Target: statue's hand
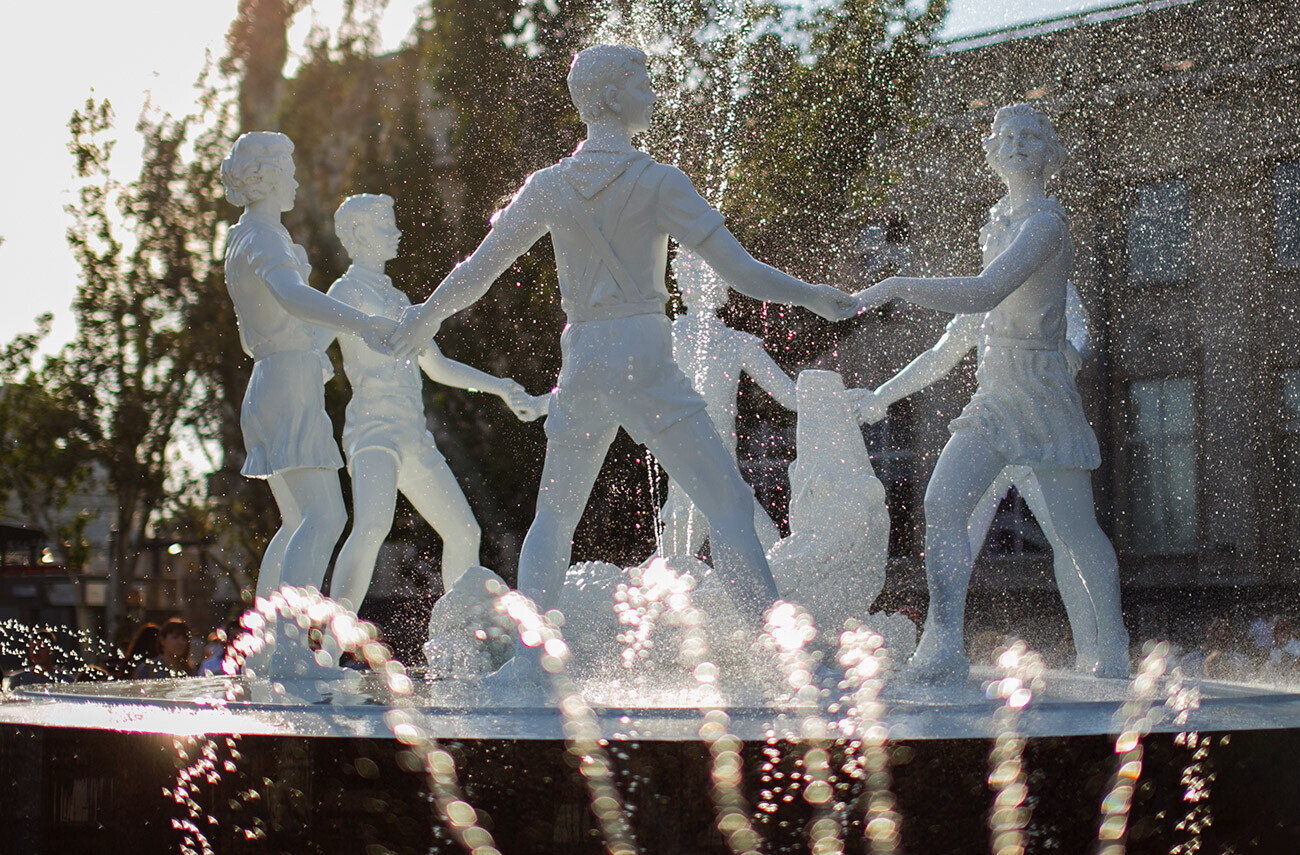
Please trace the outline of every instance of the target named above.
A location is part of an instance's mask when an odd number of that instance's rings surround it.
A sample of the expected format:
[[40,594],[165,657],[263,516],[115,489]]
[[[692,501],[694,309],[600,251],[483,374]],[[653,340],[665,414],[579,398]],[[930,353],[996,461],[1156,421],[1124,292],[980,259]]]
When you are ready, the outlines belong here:
[[511,380],[513,387],[504,398],[508,406],[521,421],[532,421],[547,413],[550,395],[542,395],[534,396],[527,393],[523,386]]
[[858,302],[859,311],[867,311],[878,307],[894,299],[898,277],[890,277],[853,295]]
[[814,296],[806,303],[806,307],[822,317],[832,321],[841,321],[855,316],[860,311],[857,300],[853,296],[827,284],[812,285]]
[[379,316],[370,316],[366,328],[361,331],[362,340],[371,349],[381,354],[390,355],[394,352],[389,342],[390,338],[398,329],[398,324],[391,319]]
[[887,413],[888,405],[884,400],[879,397],[875,391],[867,389],[853,389],[848,391],[851,400],[856,400],[858,417],[861,422],[868,424],[874,424],[884,419]]
[[1068,371],[1072,377],[1078,374],[1083,364],[1083,357],[1073,344],[1068,341],[1066,341],[1062,349],[1067,365]]
[[402,358],[413,359],[424,349],[440,327],[441,319],[436,316],[424,316],[421,305],[407,307],[404,311],[395,332],[389,337],[389,342],[395,355]]

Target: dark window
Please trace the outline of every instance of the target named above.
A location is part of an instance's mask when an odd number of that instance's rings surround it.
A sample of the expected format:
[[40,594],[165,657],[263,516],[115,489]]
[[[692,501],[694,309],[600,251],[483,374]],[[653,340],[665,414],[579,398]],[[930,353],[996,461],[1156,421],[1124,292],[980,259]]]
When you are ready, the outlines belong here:
[[1300,162],[1279,163],[1274,172],[1274,191],[1276,224],[1277,262],[1279,267],[1292,268],[1300,267]]
[[1171,553],[1192,551],[1196,548],[1198,515],[1193,383],[1189,378],[1135,381],[1130,385],[1128,450],[1129,472],[1128,531],[1131,550],[1140,553]]
[[1127,244],[1130,282],[1135,284],[1181,282],[1189,277],[1190,221],[1186,182],[1180,179],[1146,184],[1137,188],[1134,207],[1129,216]]
[[1300,368],[1284,371],[1281,377],[1280,392],[1280,463],[1278,471],[1280,500],[1279,505],[1284,515],[1282,537],[1284,548],[1289,552],[1300,552]]

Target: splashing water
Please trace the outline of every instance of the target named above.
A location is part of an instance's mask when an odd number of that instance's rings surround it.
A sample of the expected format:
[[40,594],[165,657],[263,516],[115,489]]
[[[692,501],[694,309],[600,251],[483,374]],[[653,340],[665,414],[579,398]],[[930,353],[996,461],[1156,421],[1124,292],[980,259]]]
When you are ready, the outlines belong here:
[[1144,749],[1142,739],[1160,719],[1164,708],[1155,706],[1158,684],[1168,665],[1170,646],[1165,642],[1148,642],[1140,668],[1129,684],[1127,699],[1116,716],[1123,722],[1113,748],[1117,758],[1117,767],[1101,805],[1101,820],[1098,832],[1099,855],[1123,855],[1126,851],[1128,820],[1137,783],[1141,775]]
[[845,850],[841,832],[847,805],[836,801],[830,754],[832,726],[820,711],[819,665],[807,646],[817,637],[811,614],[793,603],[779,602],[769,610],[762,645],[776,655],[777,664],[794,694],[796,715],[799,721],[798,736],[807,746],[803,755],[803,800],[814,808],[814,816],[808,827],[809,847],[813,853],[841,853]]
[[1191,715],[1200,705],[1200,686],[1194,682],[1187,684],[1181,667],[1175,667],[1166,685],[1165,716],[1181,730],[1175,737],[1175,744],[1183,746],[1189,756],[1180,778],[1184,791],[1183,799],[1189,806],[1187,811],[1175,826],[1176,830],[1186,832],[1187,840],[1170,848],[1170,855],[1191,855],[1202,849],[1202,833],[1214,823],[1209,801],[1212,776],[1207,769],[1212,736],[1199,734],[1194,730],[1188,730],[1187,725]]
[[1042,677],[1045,669],[1040,655],[1028,649],[1024,642],[1017,640],[1001,651],[996,660],[1004,676],[985,685],[986,696],[1003,702],[994,714],[996,736],[989,760],[988,782],[996,796],[988,819],[993,855],[1022,855],[1026,850],[1025,832],[1032,812],[1027,803],[1029,794],[1023,760],[1026,739],[1020,727],[1023,714],[1037,692],[1041,692],[1044,686]]
[[516,623],[524,646],[541,649],[540,663],[549,678],[562,717],[567,751],[576,761],[587,788],[591,808],[598,821],[608,852],[612,855],[632,855],[639,851],[630,822],[630,813],[624,803],[614,778],[615,773],[598,720],[592,708],[584,701],[580,689],[568,674],[567,665],[570,653],[559,629],[549,617],[540,614],[532,600],[517,592],[508,592],[499,597],[499,608]]
[[896,800],[893,792],[888,728],[885,722],[886,706],[879,700],[889,668],[889,656],[883,637],[868,628],[859,626],[846,629],[841,635],[837,660],[844,670],[850,706],[840,724],[844,737],[850,739],[850,756],[845,770],[851,777],[863,779],[866,786],[864,830],[873,853],[894,853],[898,851],[901,821],[895,810]]

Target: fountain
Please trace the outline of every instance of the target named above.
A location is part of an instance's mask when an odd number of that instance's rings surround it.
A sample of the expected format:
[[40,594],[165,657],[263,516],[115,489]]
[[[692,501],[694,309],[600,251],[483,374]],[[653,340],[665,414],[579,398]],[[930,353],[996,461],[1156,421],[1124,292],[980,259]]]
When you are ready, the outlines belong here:
[[[317,514],[329,522],[339,454],[318,454],[282,487],[302,499],[269,563],[283,583],[244,618],[248,633],[224,676],[188,680],[23,687],[0,710],[0,753],[11,771],[5,818],[21,851],[62,851],[104,840],[189,852],[310,851],[634,852],[883,851],[1190,851],[1217,841],[1277,852],[1300,835],[1294,811],[1300,773],[1277,762],[1300,754],[1300,696],[1277,687],[1187,681],[1164,644],[1150,644],[1131,680],[1110,660],[1093,673],[1047,671],[1035,653],[1013,642],[987,667],[923,650],[919,678],[908,678],[909,639],[896,622],[861,614],[883,583],[883,496],[856,424],[868,394],[845,389],[838,374],[806,369],[797,380],[799,423],[789,534],[764,555],[753,527],[753,503],[698,397],[672,365],[661,281],[668,240],[656,226],[656,200],[671,195],[674,233],[729,282],[764,298],[797,301],[833,319],[853,316],[864,303],[827,286],[810,286],[751,260],[686,177],[630,147],[627,132],[644,128],[654,99],[636,51],[597,49],[578,65],[574,95],[592,131],[584,154],[534,176],[500,217],[485,244],[397,326],[302,289],[302,259],[277,221],[293,180],[285,145],[268,134],[251,139],[266,189],[258,228],[274,251],[230,243],[240,289],[258,276],[280,296],[263,327],[288,332],[298,344],[245,334],[250,355],[277,363],[254,374],[259,386],[290,372],[306,385],[297,399],[254,402],[251,437],[269,450],[255,475],[282,480],[303,462],[276,464],[278,413],[312,437],[321,364],[308,320],[354,336],[378,354],[417,355],[446,316],[477,299],[506,264],[551,229],[571,323],[560,381],[547,409],[547,483],[514,592],[486,568],[464,568],[434,613],[426,674],[407,672],[352,612],[319,595]],[[596,562],[568,567],[568,540],[609,437],[620,423],[644,440],[710,522],[713,568],[689,555],[658,555],[630,570]],[[924,288],[907,279],[863,298],[910,295]],[[597,223],[579,200],[617,194]],[[971,508],[961,508],[958,543],[966,545]],[[364,663],[364,671],[338,667],[342,653]],[[1093,603],[1094,621],[1104,630],[1106,603]]]

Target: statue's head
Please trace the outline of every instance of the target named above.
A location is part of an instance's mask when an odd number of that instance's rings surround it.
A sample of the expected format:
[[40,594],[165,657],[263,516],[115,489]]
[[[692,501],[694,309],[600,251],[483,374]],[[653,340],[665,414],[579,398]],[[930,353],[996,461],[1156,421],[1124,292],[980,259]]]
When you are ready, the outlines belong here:
[[987,163],[1005,181],[1013,171],[1028,169],[1039,171],[1044,181],[1061,168],[1069,155],[1060,141],[1046,114],[1031,105],[1021,103],[1006,106],[998,110],[993,120],[990,135],[983,140]]
[[239,137],[221,166],[221,178],[228,201],[235,206],[243,207],[273,196],[280,198],[280,210],[285,211],[292,209],[297,183],[294,177],[294,166],[292,156],[294,145],[288,137],[281,133],[261,131],[245,133]]
[[396,225],[393,198],[385,194],[356,194],[345,199],[336,210],[334,217],[335,232],[346,251],[353,259],[366,252],[376,252],[386,260],[396,257],[401,234]]
[[572,100],[582,120],[587,123],[612,118],[622,123],[634,132],[646,129],[655,99],[648,77],[645,53],[635,48],[619,45],[596,45],[578,52],[572,61],[567,80]]
[[729,296],[729,286],[703,259],[683,249],[679,251],[673,261],[673,268],[683,303],[695,312],[710,312],[715,311],[727,303]]

